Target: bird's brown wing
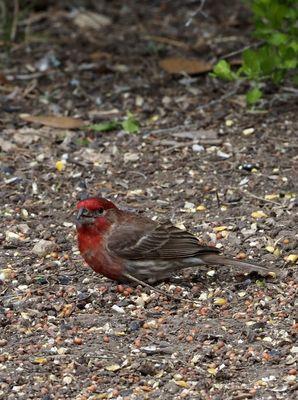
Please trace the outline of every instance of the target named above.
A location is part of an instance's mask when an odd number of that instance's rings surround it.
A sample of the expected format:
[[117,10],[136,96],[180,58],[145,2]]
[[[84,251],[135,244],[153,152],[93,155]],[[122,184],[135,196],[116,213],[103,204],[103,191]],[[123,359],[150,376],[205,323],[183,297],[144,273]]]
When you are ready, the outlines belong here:
[[189,232],[182,230],[172,225],[171,223],[157,224],[152,221],[141,225],[131,224],[127,222],[121,224],[116,230],[112,232],[108,239],[107,246],[111,252],[120,257],[133,260],[152,259],[172,259],[194,257],[208,253],[219,253],[218,248],[200,245],[197,238]]

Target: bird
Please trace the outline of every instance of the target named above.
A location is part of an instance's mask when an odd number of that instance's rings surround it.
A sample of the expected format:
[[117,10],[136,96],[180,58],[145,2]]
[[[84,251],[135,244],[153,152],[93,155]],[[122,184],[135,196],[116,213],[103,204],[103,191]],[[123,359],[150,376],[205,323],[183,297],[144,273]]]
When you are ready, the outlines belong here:
[[116,281],[132,281],[151,288],[154,283],[166,280],[174,273],[184,268],[206,265],[210,266],[219,265],[236,267],[245,272],[257,271],[263,274],[273,270],[257,264],[233,259],[220,254],[220,250],[213,246],[207,246],[200,243],[197,237],[188,231],[180,229],[169,222],[160,223],[140,214],[120,209],[110,200],[99,197],[89,197],[77,203],[76,227],[79,251],[86,262],[95,272]]

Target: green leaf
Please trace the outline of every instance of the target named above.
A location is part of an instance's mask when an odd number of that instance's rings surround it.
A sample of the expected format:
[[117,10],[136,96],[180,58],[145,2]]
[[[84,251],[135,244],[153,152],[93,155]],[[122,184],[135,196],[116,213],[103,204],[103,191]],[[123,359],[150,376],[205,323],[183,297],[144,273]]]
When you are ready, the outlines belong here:
[[214,66],[213,71],[214,76],[215,76],[222,79],[230,81],[235,79],[236,78],[236,74],[232,71],[230,65],[227,61],[223,60],[221,60]]
[[283,67],[288,70],[293,69],[295,69],[297,66],[297,58],[293,58],[291,59],[289,58],[285,60],[283,64]]
[[293,40],[289,45],[288,47],[292,49],[294,50],[292,51],[296,52],[294,53],[298,55],[298,40]]
[[128,114],[128,118],[121,122],[121,124],[122,128],[128,133],[139,133],[140,129],[140,126],[138,121],[130,114]]
[[256,285],[261,288],[262,288],[266,287],[266,283],[265,280],[256,280]]
[[281,70],[278,70],[272,73],[272,81],[276,84],[278,85],[279,84],[283,81],[284,77],[285,74],[283,70],[279,69]]
[[90,129],[99,132],[106,132],[114,130],[118,128],[119,128],[119,123],[116,121],[107,121],[101,123],[90,125],[87,127]]
[[89,138],[79,138],[75,140],[75,143],[78,145],[76,146],[83,147],[88,147],[90,143],[88,139]]
[[246,100],[248,105],[253,105],[261,99],[263,94],[261,90],[259,88],[255,87],[246,93]]
[[281,61],[280,57],[277,52],[275,48],[268,45],[266,45],[259,49],[259,50],[257,54],[259,65],[260,67],[259,74],[264,76],[269,75],[277,68],[279,68]]
[[297,55],[295,51],[292,47],[288,47],[284,46],[286,47],[280,49],[280,54],[282,61],[280,66],[287,70],[291,69],[295,69],[297,67],[298,59]]
[[274,31],[273,30],[273,29],[266,27],[263,23],[259,22],[255,24],[255,31],[253,34],[256,38],[265,39],[266,39],[271,36]]
[[242,68],[243,72],[251,79],[254,79],[258,77],[260,73],[260,61],[258,56],[258,52],[250,49],[248,49],[243,52],[243,64]]
[[286,44],[288,40],[288,35],[284,34],[285,33],[276,32],[271,35],[268,40],[269,43],[275,46],[279,46],[283,44]]
[[297,76],[293,77],[298,65],[298,24],[297,26],[298,15],[297,0],[243,0],[250,8],[253,14],[253,18],[254,28],[252,34],[255,37],[262,40],[262,44],[256,49],[248,49],[243,52],[242,57],[243,62],[240,68],[233,72],[229,63],[223,60],[216,64],[211,75],[227,80],[244,79],[252,84],[252,88],[246,95],[247,104],[252,105],[259,101],[263,95],[259,87],[260,82],[266,83],[270,81],[279,86],[288,74],[297,83]]
[[293,84],[296,86],[298,86],[298,74],[297,74],[293,76],[292,81],[293,79]]

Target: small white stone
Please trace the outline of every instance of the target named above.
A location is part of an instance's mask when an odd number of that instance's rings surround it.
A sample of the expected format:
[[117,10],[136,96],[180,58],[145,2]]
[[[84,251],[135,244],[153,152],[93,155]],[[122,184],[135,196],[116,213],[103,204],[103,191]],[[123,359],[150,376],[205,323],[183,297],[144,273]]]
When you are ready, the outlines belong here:
[[20,240],[20,236],[17,234],[13,232],[9,231],[7,231],[5,235],[6,237],[6,239],[7,241]]
[[118,313],[123,314],[125,314],[125,310],[123,308],[116,305],[114,305],[113,304],[112,309]]
[[60,347],[59,349],[58,347],[57,353],[61,355],[62,354],[66,354],[68,351],[68,349],[64,347]]
[[206,292],[202,292],[199,297],[199,301],[200,300],[204,301],[208,299],[208,293]]
[[156,320],[150,320],[145,323],[146,324],[146,328],[150,328],[149,329],[153,328],[157,328],[157,324]]
[[252,134],[253,132],[254,134],[255,129],[253,128],[247,128],[242,131],[242,132],[244,136],[248,136]]
[[220,150],[217,151],[217,156],[223,159],[227,159],[231,157],[231,154],[226,153]]
[[139,158],[139,154],[137,153],[125,153],[124,156],[124,162],[135,161],[137,161]]
[[73,380],[71,376],[66,376],[64,377],[62,383],[63,381],[63,384],[69,385],[72,381]]
[[197,354],[195,354],[191,361],[192,364],[197,364],[201,359],[201,355]]
[[200,152],[204,151],[204,146],[197,144],[193,144],[192,149],[194,152]]
[[24,219],[27,219],[29,215],[28,211],[25,209],[21,209],[21,214]]
[[242,186],[246,185],[249,181],[249,179],[250,178],[246,177],[244,178],[240,181],[239,185]]
[[63,226],[68,227],[73,227],[74,225],[74,223],[68,222],[63,222]]
[[43,162],[45,158],[45,154],[41,153],[42,154],[37,155],[36,160],[40,162]]
[[189,202],[185,202],[184,207],[184,211],[191,212],[196,212],[196,208],[194,203]]
[[37,242],[34,246],[32,250],[32,252],[41,257],[42,257],[50,253],[55,250],[57,246],[56,245],[55,243],[47,240],[41,239],[41,240]]
[[142,107],[142,106],[144,103],[144,98],[139,95],[137,95],[135,101],[136,106],[138,107]]
[[[24,291],[28,289],[28,286],[26,285],[19,285],[18,288],[19,290]],[[24,314],[25,316],[25,313]]]
[[24,234],[28,234],[30,230],[30,227],[26,224],[19,224],[18,226],[17,224],[17,229],[22,233]]
[[34,194],[38,194],[38,187],[36,183],[34,181],[32,184],[32,193]]
[[238,296],[241,297],[241,298],[246,296],[248,294],[244,291],[240,291],[242,292],[238,292]]
[[298,353],[298,346],[293,346],[290,351],[292,353],[296,353],[294,354]]
[[176,374],[172,377],[176,380],[182,380],[182,378],[183,378],[181,374]]

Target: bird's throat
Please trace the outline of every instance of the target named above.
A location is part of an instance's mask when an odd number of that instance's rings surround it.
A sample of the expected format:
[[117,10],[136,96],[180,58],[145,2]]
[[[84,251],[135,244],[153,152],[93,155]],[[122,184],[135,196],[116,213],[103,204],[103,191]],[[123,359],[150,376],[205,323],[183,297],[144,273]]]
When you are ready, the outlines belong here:
[[97,233],[87,233],[82,229],[78,231],[78,246],[81,253],[84,259],[91,268],[96,272],[106,276],[113,280],[117,280],[122,273],[123,266],[119,262],[115,262],[107,253],[105,247],[105,240],[103,236]]

